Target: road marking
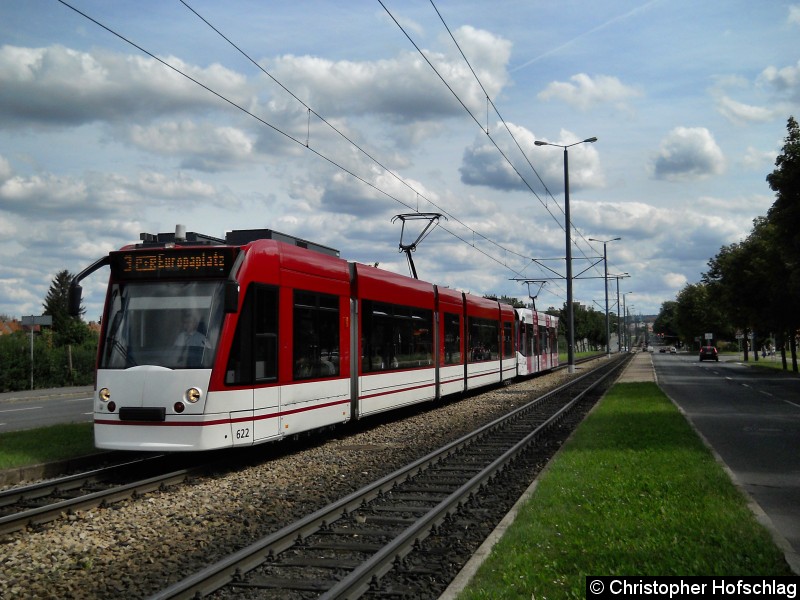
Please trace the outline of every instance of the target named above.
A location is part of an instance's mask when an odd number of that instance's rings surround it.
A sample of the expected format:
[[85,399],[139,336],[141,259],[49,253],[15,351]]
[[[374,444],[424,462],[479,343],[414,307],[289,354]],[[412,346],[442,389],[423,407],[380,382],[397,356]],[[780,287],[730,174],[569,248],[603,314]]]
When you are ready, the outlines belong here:
[[17,412],[32,410],[39,410],[43,408],[44,407],[28,407],[24,408],[8,409],[0,410],[0,413],[4,413]]
[[762,390],[760,390],[760,393],[767,396],[772,397],[774,397],[773,394],[770,393],[766,391]]
[[800,404],[798,404],[794,402],[787,400],[785,400],[783,401],[794,406],[798,408],[800,408]]

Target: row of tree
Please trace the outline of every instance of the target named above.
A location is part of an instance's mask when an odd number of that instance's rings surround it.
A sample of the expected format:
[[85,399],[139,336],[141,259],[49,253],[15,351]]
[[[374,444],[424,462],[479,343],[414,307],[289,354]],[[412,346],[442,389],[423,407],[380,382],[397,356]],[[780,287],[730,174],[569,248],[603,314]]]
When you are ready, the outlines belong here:
[[[723,247],[708,263],[709,268],[699,283],[687,285],[678,295],[675,302],[665,302],[655,324],[655,331],[690,341],[705,332],[714,332],[716,339],[732,340],[738,331],[746,341],[752,337],[755,351],[774,341],[781,354],[784,369],[788,369],[787,348],[790,353],[793,372],[798,372],[797,339],[800,326],[800,208],[800,128],[794,117],[789,117],[782,153],[775,160],[776,168],[765,179],[777,196],[767,214],[754,220],[753,229],[745,240]],[[745,361],[751,348],[744,344]]]
[[[13,391],[30,388],[32,383],[36,388],[58,387],[89,384],[93,382],[98,336],[83,320],[68,315],[68,290],[73,275],[65,270],[58,273],[52,281],[43,305],[43,314],[52,316],[52,328],[43,328],[31,338],[30,332],[20,331],[7,335],[0,336],[0,392]],[[31,343],[34,358],[31,363]]]

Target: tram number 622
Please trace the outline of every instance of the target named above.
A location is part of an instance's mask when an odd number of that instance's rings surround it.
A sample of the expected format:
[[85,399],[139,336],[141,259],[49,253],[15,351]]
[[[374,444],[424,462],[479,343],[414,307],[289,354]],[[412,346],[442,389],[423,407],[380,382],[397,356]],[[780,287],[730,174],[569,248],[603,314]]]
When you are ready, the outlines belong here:
[[236,439],[245,439],[250,437],[250,429],[248,428],[242,428],[244,429],[240,429],[236,430]]

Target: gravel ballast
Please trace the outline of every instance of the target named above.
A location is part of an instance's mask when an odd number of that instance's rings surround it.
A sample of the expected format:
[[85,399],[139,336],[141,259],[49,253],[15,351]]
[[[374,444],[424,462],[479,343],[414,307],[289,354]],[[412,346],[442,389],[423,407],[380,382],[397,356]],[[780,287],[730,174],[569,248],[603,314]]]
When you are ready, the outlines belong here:
[[66,516],[60,520],[0,538],[0,598],[144,598],[267,534],[355,490],[524,403],[528,399],[564,383],[570,376],[564,370],[445,404],[402,419],[365,421],[352,428],[341,428],[335,435],[324,434],[325,441],[312,447],[287,440],[281,443],[292,452],[256,466],[201,477],[188,484],[105,507]]

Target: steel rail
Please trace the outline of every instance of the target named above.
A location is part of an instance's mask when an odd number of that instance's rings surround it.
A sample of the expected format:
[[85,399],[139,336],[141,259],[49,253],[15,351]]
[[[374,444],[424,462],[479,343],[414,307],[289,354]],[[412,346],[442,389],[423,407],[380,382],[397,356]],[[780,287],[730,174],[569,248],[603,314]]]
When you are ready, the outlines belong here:
[[414,545],[428,536],[429,532],[457,510],[463,502],[484,486],[518,456],[524,452],[539,437],[541,433],[562,419],[586,394],[616,371],[611,369],[589,387],[583,390],[544,422],[515,444],[435,507],[409,527],[400,535],[360,565],[327,592],[320,596],[320,600],[335,600],[347,598],[358,598],[369,589],[373,580],[382,576],[392,568],[394,562],[401,559],[413,549]]
[[127,469],[133,466],[137,466],[147,462],[160,460],[163,455],[157,455],[93,469],[58,478],[10,488],[0,491],[0,509],[28,500],[35,500],[62,491],[77,489],[93,481],[101,481],[110,478],[115,471]]
[[[150,600],[190,599],[205,596],[237,580],[244,574],[275,558],[280,553],[361,508],[364,504],[389,491],[399,483],[406,481],[505,423],[513,422],[522,414],[532,410],[543,402],[579,385],[597,370],[580,376],[497,419],[351,494],[320,509],[164,589],[151,596]],[[590,390],[626,363],[622,357],[606,366],[607,372],[596,382],[582,391],[532,432],[525,436],[526,444],[517,444],[453,492],[392,541],[385,545],[370,558],[329,589],[321,598],[355,598],[367,590],[374,579],[390,570],[393,562],[405,555],[414,544],[445,519],[467,498],[489,482],[501,468],[521,452],[544,430],[559,420]]]
[[[116,502],[184,481],[196,469],[181,469],[122,485],[113,485],[107,489],[88,493],[0,517],[0,535],[20,530],[30,525],[40,524],[55,520],[63,514]],[[1,506],[6,507],[28,500],[35,500],[67,491],[73,491],[92,483],[101,483],[103,478],[110,479],[115,472],[133,467],[141,467],[147,463],[160,461],[165,457],[157,456],[99,469],[29,486],[5,490],[0,494]]]

